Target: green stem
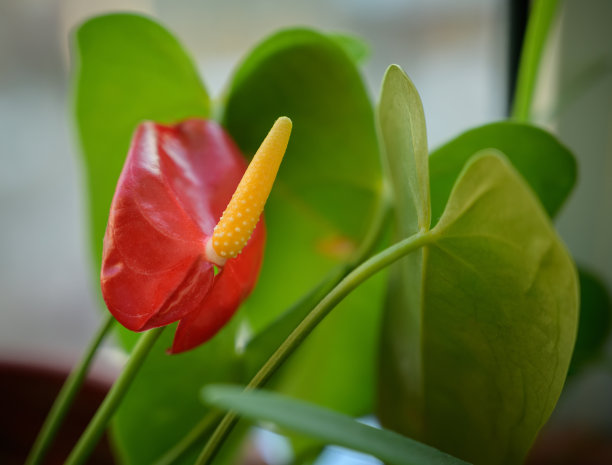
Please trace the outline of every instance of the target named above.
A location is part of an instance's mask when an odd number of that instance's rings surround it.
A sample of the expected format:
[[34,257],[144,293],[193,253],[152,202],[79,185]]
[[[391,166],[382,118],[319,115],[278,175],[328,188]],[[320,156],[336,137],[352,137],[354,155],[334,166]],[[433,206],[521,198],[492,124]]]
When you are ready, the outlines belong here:
[[95,446],[104,432],[108,422],[116,410],[149,352],[165,327],[161,327],[149,331],[141,336],[133,350],[127,363],[122,372],[115,382],[86,429],[82,435],[64,465],[75,465],[84,463],[87,459]]
[[393,204],[392,196],[389,185],[384,182],[372,219],[371,224],[360,245],[348,262],[348,268],[347,272],[362,263],[366,258],[370,256],[379,242],[385,230],[385,225],[387,224]]
[[538,75],[541,59],[552,22],[555,16],[558,0],[535,0],[533,3],[522,48],[512,114],[512,118],[521,121],[529,121],[532,102]]
[[27,465],[37,465],[42,463],[46,453],[57,433],[67,413],[87,374],[92,361],[101,343],[109,331],[115,320],[109,313],[91,341],[89,346],[80,362],[75,366],[64,383],[53,404],[31,450],[25,463]]
[[214,426],[218,423],[223,416],[223,412],[216,410],[210,410],[203,418],[193,429],[159,459],[153,465],[170,465],[175,462],[181,457],[199,440],[212,430]]
[[[353,290],[367,279],[379,271],[405,255],[433,241],[434,237],[433,233],[426,232],[413,235],[380,252],[364,262],[352,271],[312,310],[279,347],[247,385],[246,390],[251,390],[262,386],[333,308]],[[196,465],[204,465],[210,463],[231,431],[238,418],[236,414],[228,411],[221,421],[196,461]]]

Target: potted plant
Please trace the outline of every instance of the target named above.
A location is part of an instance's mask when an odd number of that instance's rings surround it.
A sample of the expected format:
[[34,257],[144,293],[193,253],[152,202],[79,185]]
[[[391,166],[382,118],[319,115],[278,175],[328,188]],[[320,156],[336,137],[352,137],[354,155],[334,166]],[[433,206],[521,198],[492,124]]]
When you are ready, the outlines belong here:
[[[119,463],[220,463],[234,460],[251,424],[238,416],[269,421],[315,439],[294,439],[297,457],[314,457],[329,442],[368,452],[389,463],[519,463],[524,460],[562,392],[576,341],[580,302],[578,270],[551,223],[576,183],[576,163],[570,151],[552,134],[528,122],[543,40],[555,9],[552,3],[538,2],[530,21],[512,118],[470,130],[430,153],[420,95],[405,72],[397,66],[388,67],[375,108],[370,102],[358,69],[360,42],[307,29],[286,29],[262,41],[238,66],[221,102],[211,101],[187,53],[169,32],[149,18],[125,13],[89,19],[75,34],[75,104],[77,125],[87,172],[93,245],[105,301],[111,313],[80,366],[65,387],[27,463],[40,463],[102,338],[114,326],[130,359],[65,462],[83,464],[109,424]],[[589,286],[583,286],[582,315],[601,314],[602,300],[589,305]],[[578,341],[588,357],[602,346],[606,331],[595,341]],[[365,426],[352,418],[375,412],[383,429]],[[264,223],[259,215],[269,194]],[[255,391],[265,386],[276,393]]]

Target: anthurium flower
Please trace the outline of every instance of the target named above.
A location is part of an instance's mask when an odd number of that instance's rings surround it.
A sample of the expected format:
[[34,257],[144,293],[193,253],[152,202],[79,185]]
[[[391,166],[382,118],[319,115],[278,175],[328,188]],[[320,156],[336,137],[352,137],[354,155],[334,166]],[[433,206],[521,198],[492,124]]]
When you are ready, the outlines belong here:
[[104,243],[101,277],[102,294],[109,310],[122,325],[133,331],[142,331],[179,321],[171,352],[176,353],[194,348],[214,336],[229,320],[254,287],[261,266],[265,236],[265,229],[261,214],[287,145],[292,121],[284,117],[278,119],[248,167],[241,153],[231,139],[217,123],[199,119],[188,120],[174,126],[145,122],[137,128],[113,198]]

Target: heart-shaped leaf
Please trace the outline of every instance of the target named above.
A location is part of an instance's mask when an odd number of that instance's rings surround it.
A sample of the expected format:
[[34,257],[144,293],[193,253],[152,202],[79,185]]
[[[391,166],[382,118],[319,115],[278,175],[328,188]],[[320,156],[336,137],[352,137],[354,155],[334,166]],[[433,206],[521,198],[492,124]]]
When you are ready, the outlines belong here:
[[[234,74],[226,101],[223,123],[245,154],[252,155],[258,147],[260,136],[278,115],[287,115],[293,120],[294,126],[290,143],[266,209],[266,219],[268,226],[268,243],[261,279],[247,306],[252,326],[255,333],[320,280],[321,276],[332,264],[342,262],[366,231],[381,185],[377,143],[372,108],[360,75],[352,60],[335,40],[314,31],[305,29],[293,29],[280,32],[266,39],[249,54]],[[283,276],[283,286],[278,286],[278,276]]]
[[[353,60],[335,40],[311,30],[295,29],[280,32],[265,40],[254,49],[236,71],[229,89],[223,122],[245,153],[252,154],[257,146],[260,131],[279,115],[288,115],[294,123],[291,141],[266,208],[268,239],[260,281],[246,306],[252,330],[257,333],[267,326],[286,308],[316,285],[332,266],[344,263],[358,244],[369,225],[381,188],[381,179],[373,113],[363,82]],[[379,279],[360,290],[359,298],[347,300],[317,328],[284,368],[280,383],[286,391],[315,402],[351,411],[367,409],[371,403],[374,373],[374,351],[376,347],[381,283]]]
[[[544,212],[520,176],[497,155],[489,153],[473,157],[460,176],[451,194],[445,213],[432,231],[434,242],[426,248],[422,280],[422,308],[407,310],[421,315],[422,344],[420,354],[420,366],[404,366],[401,374],[409,379],[415,377],[422,380],[420,391],[408,395],[419,401],[387,421],[396,429],[474,463],[521,463],[540,429],[552,411],[563,386],[573,348],[577,325],[578,289],[575,267]],[[403,386],[413,390],[413,384]]]
[[[397,295],[387,308],[382,342],[379,411],[383,424],[474,463],[520,463],[554,406],[563,386],[575,339],[578,307],[577,277],[574,265],[551,225],[546,213],[524,180],[506,160],[492,150],[471,157],[458,175],[437,225],[426,234],[433,241],[413,257],[413,273],[395,276],[401,286],[411,289],[417,295]],[[379,114],[397,122],[395,130],[406,134],[414,131],[414,124],[401,113],[419,114],[411,88],[402,90],[385,79]],[[397,209],[398,225],[414,225],[416,207],[419,197],[410,189],[403,200],[409,207]],[[419,152],[408,148],[391,150],[383,137],[387,159],[390,166],[418,165],[418,161],[397,161],[404,157],[420,157]]]
[[576,336],[578,308],[578,287],[576,271],[572,261],[540,205],[520,176],[497,155],[489,153],[473,157],[460,176],[451,194],[445,211],[434,231],[435,243],[428,248],[423,284],[423,377],[425,389],[422,406],[423,418],[411,425],[421,427],[421,436],[427,442],[474,463],[521,463],[540,429],[549,417],[562,390]]

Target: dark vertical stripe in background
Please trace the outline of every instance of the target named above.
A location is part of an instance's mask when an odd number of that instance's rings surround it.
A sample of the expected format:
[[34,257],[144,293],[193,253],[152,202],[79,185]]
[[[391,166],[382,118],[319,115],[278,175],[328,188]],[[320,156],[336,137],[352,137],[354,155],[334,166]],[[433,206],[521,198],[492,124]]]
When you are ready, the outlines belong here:
[[515,91],[520,55],[526,28],[530,2],[529,0],[508,0],[507,3],[509,23],[508,60],[508,86],[507,93],[508,97],[507,106],[507,113],[510,114],[512,109],[512,103]]

